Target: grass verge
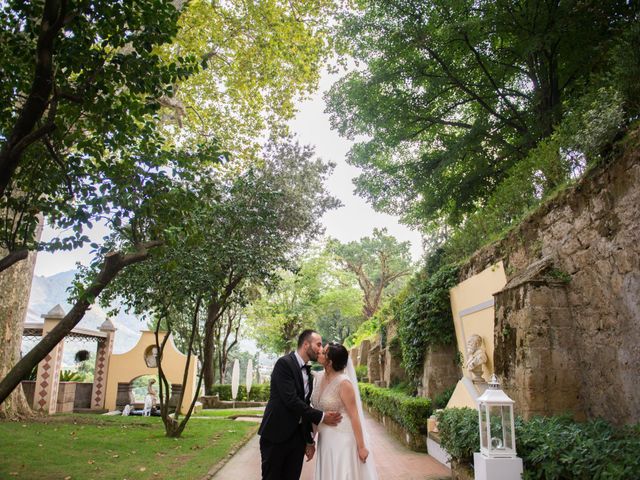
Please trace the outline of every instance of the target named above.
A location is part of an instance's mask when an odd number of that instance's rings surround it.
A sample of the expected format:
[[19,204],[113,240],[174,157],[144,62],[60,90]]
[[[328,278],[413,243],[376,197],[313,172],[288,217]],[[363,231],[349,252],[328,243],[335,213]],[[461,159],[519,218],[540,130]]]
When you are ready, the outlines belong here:
[[180,440],[165,437],[161,419],[157,417],[115,417],[84,415],[60,415],[26,422],[0,422],[0,479],[6,479],[107,480],[121,479],[132,480],[162,479],[183,480],[201,478],[253,431],[257,430],[258,424],[223,419],[213,422],[206,419],[191,419]]

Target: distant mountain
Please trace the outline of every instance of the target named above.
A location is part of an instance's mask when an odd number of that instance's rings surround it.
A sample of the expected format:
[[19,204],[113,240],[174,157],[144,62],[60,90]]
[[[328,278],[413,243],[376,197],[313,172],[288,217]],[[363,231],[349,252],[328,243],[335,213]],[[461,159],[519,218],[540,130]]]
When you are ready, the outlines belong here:
[[[41,276],[35,276],[33,280],[26,321],[40,323],[44,322],[41,315],[45,314],[58,304],[67,312],[72,308],[68,302],[69,290],[77,271],[71,270],[47,277]],[[136,344],[142,330],[147,328],[146,322],[140,320],[133,315],[122,312],[111,320],[117,329],[115,336],[114,353],[126,352]],[[107,317],[106,312],[98,305],[93,305],[78,326],[89,329],[97,329]],[[87,349],[94,350],[87,345]]]

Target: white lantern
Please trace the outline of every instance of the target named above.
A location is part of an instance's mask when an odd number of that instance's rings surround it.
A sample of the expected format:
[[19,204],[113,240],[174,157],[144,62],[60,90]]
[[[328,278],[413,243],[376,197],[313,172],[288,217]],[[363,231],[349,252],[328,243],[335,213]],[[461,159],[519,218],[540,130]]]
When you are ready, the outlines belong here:
[[474,474],[476,480],[518,480],[522,478],[523,468],[522,459],[518,458],[516,453],[514,417],[513,412],[514,402],[501,390],[497,377],[492,375],[488,388],[478,399],[480,439],[480,452],[474,453]]
[[481,454],[491,458],[509,458],[516,457],[515,434],[513,407],[515,402],[503,392],[495,374],[491,378],[488,389],[478,398],[479,419]]

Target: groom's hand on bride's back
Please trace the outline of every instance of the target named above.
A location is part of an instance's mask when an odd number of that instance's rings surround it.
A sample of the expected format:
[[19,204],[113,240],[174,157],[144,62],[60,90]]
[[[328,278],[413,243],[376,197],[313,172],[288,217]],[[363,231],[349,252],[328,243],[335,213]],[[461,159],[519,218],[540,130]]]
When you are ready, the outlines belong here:
[[330,412],[324,412],[324,416],[322,422],[327,425],[330,426],[335,426],[339,424],[342,419],[342,415],[338,412],[334,412],[328,411]]

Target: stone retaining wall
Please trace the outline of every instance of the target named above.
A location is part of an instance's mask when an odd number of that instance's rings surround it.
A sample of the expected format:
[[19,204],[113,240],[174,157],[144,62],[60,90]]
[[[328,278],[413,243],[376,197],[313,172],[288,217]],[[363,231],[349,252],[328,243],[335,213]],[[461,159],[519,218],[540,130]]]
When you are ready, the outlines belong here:
[[[508,277],[507,288],[496,295],[495,352],[496,373],[506,380],[505,390],[518,400],[516,407],[527,416],[538,413],[555,414],[569,409],[586,418],[602,417],[616,424],[640,422],[640,389],[637,381],[640,362],[640,128],[629,135],[624,149],[615,160],[588,173],[575,185],[541,207],[503,240],[478,251],[462,268],[461,281],[502,260]],[[549,263],[544,271],[518,282],[518,278],[543,259]]]

